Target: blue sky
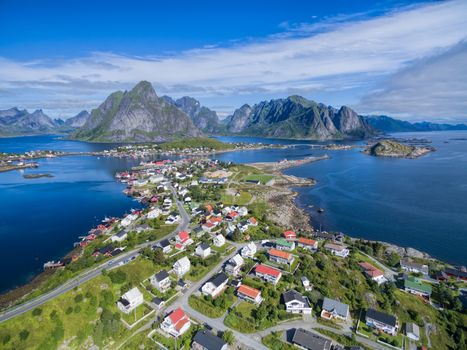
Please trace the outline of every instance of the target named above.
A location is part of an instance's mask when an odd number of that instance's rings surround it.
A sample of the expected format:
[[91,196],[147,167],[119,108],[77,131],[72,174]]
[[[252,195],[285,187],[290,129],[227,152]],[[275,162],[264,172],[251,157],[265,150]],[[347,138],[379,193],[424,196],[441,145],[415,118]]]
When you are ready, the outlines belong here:
[[142,78],[151,81],[159,95],[166,94],[175,97],[191,95],[224,116],[243,104],[295,94],[336,106],[349,104],[362,114],[383,113],[410,120],[429,120],[454,122],[467,120],[467,69],[463,63],[467,58],[467,1],[406,2],[402,1],[190,1],[159,2],[153,1],[39,1],[0,1],[0,108],[17,107],[31,109],[41,108],[54,117],[69,117],[81,110],[96,108],[111,91],[129,89]]

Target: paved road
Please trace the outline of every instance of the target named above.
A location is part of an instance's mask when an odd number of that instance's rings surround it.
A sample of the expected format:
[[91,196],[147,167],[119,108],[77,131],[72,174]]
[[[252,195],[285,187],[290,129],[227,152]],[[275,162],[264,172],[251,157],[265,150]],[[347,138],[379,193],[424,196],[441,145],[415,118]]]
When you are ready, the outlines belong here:
[[173,187],[169,186],[175,198],[177,206],[180,212],[181,220],[176,229],[170,234],[156,241],[147,242],[139,245],[134,249],[124,253],[96,267],[84,272],[51,291],[29,301],[9,309],[0,314],[0,323],[1,323],[31,310],[47,302],[100,275],[104,269],[108,270],[119,266],[119,264],[129,260],[138,255],[141,248],[154,245],[162,240],[162,239],[174,237],[179,231],[187,229],[190,222],[190,217],[183,206],[183,203],[179,201],[176,193]]

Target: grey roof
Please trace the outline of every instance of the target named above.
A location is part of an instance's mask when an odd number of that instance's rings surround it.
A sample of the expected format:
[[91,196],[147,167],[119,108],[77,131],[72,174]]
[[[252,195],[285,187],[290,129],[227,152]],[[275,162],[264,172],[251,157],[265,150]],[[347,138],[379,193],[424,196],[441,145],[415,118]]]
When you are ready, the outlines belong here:
[[308,304],[308,300],[303,295],[298,292],[294,290],[290,290],[282,294],[282,296],[285,304],[291,301],[297,300],[306,304],[307,306]]
[[369,318],[384,324],[394,327],[396,326],[397,321],[395,316],[384,313],[371,308],[367,310],[366,314],[366,318]]
[[210,278],[208,282],[212,283],[213,284],[217,287],[224,283],[227,279],[228,281],[228,276],[224,273],[222,272]]
[[406,324],[406,333],[411,333],[419,337],[420,335],[419,326],[416,324],[411,322]]
[[205,330],[201,330],[196,333],[196,334],[193,339],[193,342],[198,344],[204,348],[208,350],[222,350],[226,344],[222,339]]
[[336,300],[325,297],[323,301],[323,304],[322,309],[323,309],[329,312],[333,312],[334,311],[339,315],[343,317],[347,317],[349,309],[349,307],[347,304],[340,302]]
[[332,342],[329,340],[316,334],[306,330],[299,328],[296,329],[292,339],[292,342],[306,349],[311,350],[330,350],[331,348]]
[[122,230],[115,235],[120,238],[126,235],[127,233],[126,231]]
[[169,275],[166,270],[161,270],[161,271],[155,274],[155,277],[157,281],[161,281],[167,278],[169,278]]
[[163,248],[169,246],[170,244],[170,243],[167,239],[163,239],[165,240],[160,241],[159,246]]
[[155,297],[152,299],[152,303],[154,303],[154,304],[159,306],[160,304],[164,302],[163,300],[157,297]]
[[203,250],[205,250],[209,248],[211,246],[208,244],[209,243],[203,242],[198,246]]

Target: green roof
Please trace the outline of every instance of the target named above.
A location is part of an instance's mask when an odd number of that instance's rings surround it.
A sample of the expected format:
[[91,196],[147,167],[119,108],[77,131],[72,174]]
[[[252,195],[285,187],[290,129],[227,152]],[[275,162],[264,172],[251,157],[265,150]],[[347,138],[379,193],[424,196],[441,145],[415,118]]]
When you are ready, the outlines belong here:
[[421,280],[417,278],[409,277],[404,280],[404,287],[419,291],[425,293],[429,295],[431,295],[432,291],[432,289],[431,285],[422,283]]
[[287,247],[292,248],[293,244],[293,242],[290,242],[284,239],[285,238],[281,238],[276,241],[276,245],[286,246]]

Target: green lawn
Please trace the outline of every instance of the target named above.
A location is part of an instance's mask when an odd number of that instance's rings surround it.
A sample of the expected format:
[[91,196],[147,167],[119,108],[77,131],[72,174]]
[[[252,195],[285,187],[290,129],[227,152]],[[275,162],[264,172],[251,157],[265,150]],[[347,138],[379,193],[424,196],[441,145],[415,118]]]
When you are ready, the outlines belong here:
[[274,176],[270,174],[251,174],[246,176],[242,179],[245,181],[258,181],[263,185],[267,183],[274,178]]
[[121,318],[130,325],[138,321],[138,320],[146,315],[152,311],[152,309],[148,306],[145,304],[143,304],[139,306],[134,310],[128,314],[126,314],[122,313]]
[[254,333],[256,330],[256,326],[255,321],[251,315],[255,307],[253,304],[243,301],[235,307],[233,311],[228,314],[224,321],[224,324],[229,327],[243,333]]
[[249,192],[241,190],[239,196],[237,196],[229,195],[224,192],[221,196],[221,202],[226,205],[231,205],[235,204],[240,205],[247,205],[250,201],[252,199],[252,195]]
[[223,294],[217,297],[219,300],[219,304],[221,304],[220,299],[222,297],[222,305],[216,306],[214,304],[215,301],[211,302],[205,300],[203,296],[199,297],[192,295],[189,298],[189,304],[192,308],[205,315],[211,318],[218,318],[224,315],[224,314],[228,309],[237,299],[233,294],[228,295],[223,292]]
[[282,341],[282,333],[284,332],[272,332],[272,333],[262,338],[262,343],[270,349],[275,350],[295,350],[297,349],[294,345],[286,343]]
[[134,261],[118,269],[126,273],[126,281],[122,284],[113,284],[109,275],[101,275],[86,283],[42,305],[36,309],[16,317],[3,323],[0,328],[0,348],[7,350],[26,349],[55,349],[64,341],[68,339],[70,348],[81,348],[88,337],[96,344],[101,347],[113,347],[130,334],[119,320],[125,315],[117,308],[116,303],[120,295],[120,290],[126,283],[129,287],[138,286],[141,292],[144,289],[138,284],[153,273],[156,267],[149,260],[139,258]]

